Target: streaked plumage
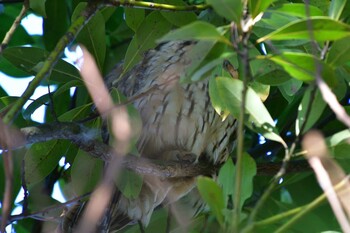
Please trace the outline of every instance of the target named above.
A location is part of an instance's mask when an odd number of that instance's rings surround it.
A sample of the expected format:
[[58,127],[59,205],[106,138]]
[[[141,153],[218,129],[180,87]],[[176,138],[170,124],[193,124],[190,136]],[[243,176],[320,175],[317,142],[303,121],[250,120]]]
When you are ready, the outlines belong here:
[[[194,83],[181,85],[179,80],[184,71],[191,63],[186,54],[195,46],[195,42],[168,42],[159,46],[155,49],[147,52],[142,61],[126,74],[120,82],[112,81],[112,85],[117,87],[128,98],[146,93],[135,100],[134,105],[140,114],[143,126],[137,145],[140,154],[146,157],[161,160],[192,161],[204,160],[215,164],[219,164],[226,160],[230,149],[229,140],[235,129],[235,120],[229,116],[224,122],[211,105],[208,92],[208,79]],[[129,200],[120,196],[114,216],[127,215],[130,219],[139,220],[145,225],[147,225],[155,207],[162,203],[173,203],[190,192],[195,188],[195,177],[161,180],[147,176],[144,180],[144,184],[139,197],[135,200]],[[119,227],[118,219],[113,219],[111,229]],[[201,206],[197,200],[197,196],[193,190],[195,199],[191,201],[192,205]],[[115,79],[117,69],[110,73],[108,80]],[[151,87],[157,87],[150,91]],[[193,214],[198,211],[194,209]]]

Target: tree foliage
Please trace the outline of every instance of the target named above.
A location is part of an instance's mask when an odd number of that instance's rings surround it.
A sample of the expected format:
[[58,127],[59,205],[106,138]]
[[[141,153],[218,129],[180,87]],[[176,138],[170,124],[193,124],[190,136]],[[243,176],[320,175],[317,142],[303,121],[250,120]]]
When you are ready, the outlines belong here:
[[[311,165],[313,160],[319,158],[328,175],[342,204],[340,211],[349,208],[343,201],[346,197],[339,194],[339,183],[350,170],[349,150],[350,128],[349,106],[350,56],[350,3],[345,0],[292,1],[278,0],[205,0],[157,0],[153,2],[107,0],[103,1],[59,0],[26,0],[22,3],[0,3],[1,39],[0,72],[19,80],[24,77],[36,76],[21,97],[10,96],[0,86],[1,142],[2,153],[0,164],[4,169],[0,174],[0,195],[4,224],[12,223],[16,232],[49,232],[56,226],[48,220],[57,220],[69,201],[86,200],[86,194],[95,189],[103,177],[103,162],[109,159],[104,134],[106,126],[97,113],[77,68],[65,60],[64,48],[72,49],[80,43],[92,54],[101,73],[105,75],[118,63],[123,61],[122,74],[132,69],[141,59],[145,52],[160,43],[175,40],[197,40],[197,44],[189,54],[191,65],[180,80],[185,83],[194,82],[204,78],[210,78],[210,97],[215,110],[224,117],[231,114],[242,122],[238,130],[236,147],[231,157],[221,168],[216,179],[205,177],[198,177],[198,189],[208,206],[208,210],[191,221],[187,232],[247,232],[305,232],[338,231],[346,229],[346,224],[338,224],[339,216],[332,211],[334,200],[328,203],[324,193],[322,179],[317,180],[320,170]],[[43,18],[43,35],[30,36],[21,25],[11,29],[16,17],[31,13]],[[126,169],[117,185],[126,197],[136,197],[143,179]],[[169,210],[160,207],[153,215],[146,232],[166,232]],[[58,184],[68,202],[61,204],[51,197],[54,184]],[[32,115],[40,106],[46,106],[44,123],[32,121]],[[37,86],[54,87],[49,93],[35,99],[30,99]],[[316,138],[314,143],[302,143],[304,136],[313,130],[321,131],[323,136]],[[114,103],[127,103],[117,90],[111,90]],[[10,211],[19,206],[23,208],[22,214],[7,217],[6,204]],[[24,191],[24,199],[20,204],[13,201],[22,187]],[[328,147],[312,154],[314,147],[322,144],[323,139]],[[174,222],[170,224],[171,233],[184,230]],[[124,233],[139,232],[138,225],[124,229]],[[137,112],[129,105],[128,112],[132,118],[137,118]],[[142,163],[124,163],[131,170]],[[65,166],[57,165],[63,157]],[[138,154],[132,147],[130,153]],[[350,216],[346,215],[348,225]]]

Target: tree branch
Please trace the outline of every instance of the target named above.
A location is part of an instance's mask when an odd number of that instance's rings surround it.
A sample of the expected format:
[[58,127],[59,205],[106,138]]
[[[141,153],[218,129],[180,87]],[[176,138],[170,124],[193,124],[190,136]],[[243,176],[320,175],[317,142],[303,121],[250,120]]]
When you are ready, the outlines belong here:
[[137,8],[149,9],[153,10],[172,11],[202,11],[209,8],[211,7],[207,4],[189,5],[181,5],[183,6],[175,5],[165,4],[150,2],[141,1],[127,0],[107,0],[106,6],[107,5],[120,6],[124,7]]
[[[65,123],[60,123],[46,124],[38,126],[26,127],[20,130],[25,139],[25,144],[29,144],[59,139],[64,139],[72,141],[75,144],[81,149],[87,152],[92,156],[108,162],[112,156],[113,152],[113,148],[94,138],[97,133],[95,129],[90,129],[81,124],[67,122]],[[163,161],[150,159],[129,155],[119,159],[122,166],[123,167],[134,171],[140,174],[145,174],[152,175],[164,178],[185,177],[191,177],[201,175],[211,175],[217,168],[206,163],[193,164],[182,161]],[[22,143],[17,144],[13,144],[14,149],[25,145]]]

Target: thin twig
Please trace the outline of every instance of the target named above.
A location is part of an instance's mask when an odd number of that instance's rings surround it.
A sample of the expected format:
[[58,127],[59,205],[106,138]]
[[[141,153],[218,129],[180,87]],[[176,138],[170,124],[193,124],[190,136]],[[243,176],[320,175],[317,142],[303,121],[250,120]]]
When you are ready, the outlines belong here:
[[59,209],[63,209],[72,204],[84,199],[90,196],[91,194],[92,193],[87,193],[83,195],[75,198],[69,201],[62,203],[56,205],[50,206],[41,210],[31,213],[24,213],[17,215],[13,215],[8,219],[8,223],[25,219],[29,218],[38,219],[38,216],[43,215],[52,211]]
[[14,21],[11,27],[6,34],[0,46],[0,54],[2,53],[5,48],[6,48],[10,41],[17,28],[20,24],[22,19],[23,19],[27,12],[29,8],[29,0],[24,0],[22,8],[19,14]]
[[54,66],[60,57],[63,52],[65,47],[71,43],[75,38],[84,25],[88,22],[95,13],[101,6],[100,5],[90,4],[83,12],[80,17],[77,18],[72,24],[64,36],[60,39],[55,48],[50,54],[44,63],[42,67],[35,77],[30,83],[25,91],[22,95],[12,106],[3,118],[4,124],[9,124],[16,116],[23,106],[32,95],[39,84],[40,85],[41,81],[49,76]]

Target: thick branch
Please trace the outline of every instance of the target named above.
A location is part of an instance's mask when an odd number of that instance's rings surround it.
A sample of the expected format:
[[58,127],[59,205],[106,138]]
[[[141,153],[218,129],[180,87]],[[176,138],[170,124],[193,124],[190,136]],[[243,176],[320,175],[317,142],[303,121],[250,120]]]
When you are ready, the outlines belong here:
[[[56,123],[54,124],[47,124],[34,127],[30,127],[22,128],[21,130],[26,140],[26,144],[30,144],[39,142],[43,142],[58,139],[66,139],[71,141],[81,149],[89,153],[90,155],[108,162],[113,155],[113,148],[95,139],[93,135],[96,135],[96,130],[88,128],[81,124],[73,123]],[[153,160],[145,158],[140,158],[130,155],[120,159],[122,166],[141,174],[147,174],[165,178],[178,177],[189,177],[201,175],[209,175],[213,173],[216,167],[206,164],[193,164],[182,161],[165,161]],[[16,147],[20,147],[25,145],[17,144],[12,146]]]
[[[113,154],[114,149],[111,147],[95,139],[96,129],[90,129],[81,124],[65,122],[67,123],[44,124],[39,126],[22,128],[21,131],[25,138],[25,140],[17,140],[22,143],[11,145],[15,148],[24,146],[23,142],[29,144],[48,141],[58,139],[64,139],[69,140],[76,144],[81,149],[89,153],[90,155],[108,162]],[[193,164],[182,161],[163,161],[133,156],[129,155],[121,159],[122,166],[141,174],[147,174],[165,178],[178,177],[191,177],[201,175],[208,175],[212,174],[218,168],[206,163]],[[263,175],[273,175],[277,173],[281,165],[280,163],[264,163],[262,164],[258,164],[258,174]],[[288,172],[300,172],[310,169],[306,161],[297,161],[294,166],[289,167]]]

